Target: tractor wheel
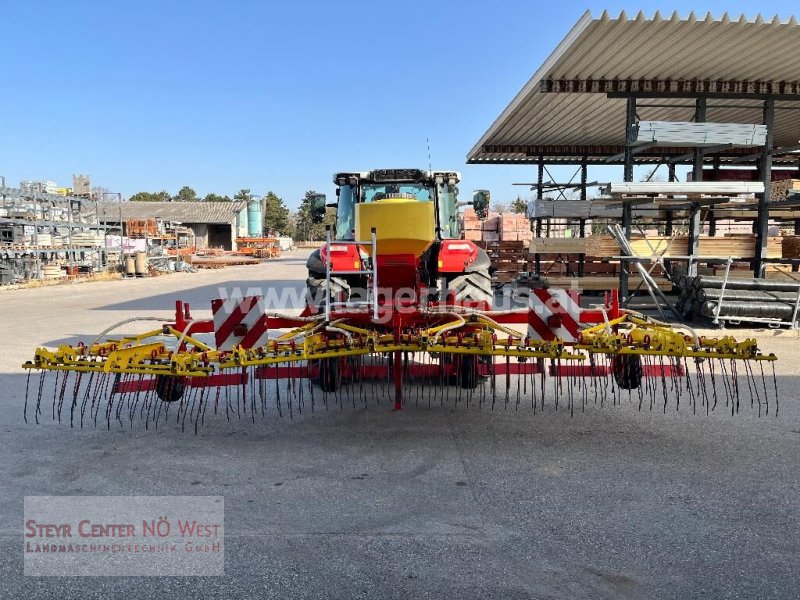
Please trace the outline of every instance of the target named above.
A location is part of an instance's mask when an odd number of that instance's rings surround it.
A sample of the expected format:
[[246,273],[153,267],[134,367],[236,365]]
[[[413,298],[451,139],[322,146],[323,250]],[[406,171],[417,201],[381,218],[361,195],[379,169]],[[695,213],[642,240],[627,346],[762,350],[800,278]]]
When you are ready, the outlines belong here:
[[323,392],[331,393],[338,391],[341,386],[342,375],[340,359],[338,358],[319,359],[319,370],[318,383]]
[[491,283],[491,277],[487,269],[461,274],[447,280],[448,290],[445,292],[454,291],[456,301],[463,301],[467,300],[475,302],[486,302],[491,308],[494,296]]
[[314,273],[310,273],[306,281],[306,305],[315,307],[321,311],[327,301],[345,301],[349,299],[350,293],[350,285],[344,278],[331,276],[331,287],[329,297],[325,297],[326,280],[324,275],[320,276]]
[[455,361],[458,368],[458,375],[457,373],[459,388],[472,390],[476,388],[479,382],[478,367],[478,357],[474,355],[465,355],[461,357],[460,361]]
[[643,376],[643,370],[640,356],[631,354],[616,355],[612,360],[612,367],[614,379],[619,387],[627,390],[640,388]]
[[180,400],[184,393],[186,386],[183,378],[163,375],[157,375],[155,381],[155,391],[158,398],[164,402],[170,403]]

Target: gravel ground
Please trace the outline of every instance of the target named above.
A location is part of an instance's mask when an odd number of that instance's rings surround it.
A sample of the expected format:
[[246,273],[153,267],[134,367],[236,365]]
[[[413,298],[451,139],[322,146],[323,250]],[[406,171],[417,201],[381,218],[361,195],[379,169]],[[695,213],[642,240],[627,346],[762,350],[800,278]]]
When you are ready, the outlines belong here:
[[[797,335],[787,332],[736,330],[735,336],[756,335],[764,350],[778,353],[779,417],[758,418],[748,407],[740,415],[640,412],[630,403],[570,414],[549,408],[545,412],[413,407],[396,414],[385,406],[324,412],[258,423],[214,419],[196,436],[168,427],[157,431],[74,429],[49,422],[25,425],[22,418],[25,377],[19,366],[37,346],[88,338],[114,322],[134,315],[169,316],[176,298],[188,299],[202,317],[219,286],[303,288],[303,252],[267,264],[133,281],[118,281],[0,292],[6,349],[0,356],[0,416],[3,428],[0,457],[0,598],[58,595],[63,598],[149,597],[382,598],[797,598],[800,581],[800,492],[796,465],[800,459],[800,410],[798,404]],[[225,577],[53,578],[23,576],[20,526],[25,495],[174,495],[225,496],[226,573]]]

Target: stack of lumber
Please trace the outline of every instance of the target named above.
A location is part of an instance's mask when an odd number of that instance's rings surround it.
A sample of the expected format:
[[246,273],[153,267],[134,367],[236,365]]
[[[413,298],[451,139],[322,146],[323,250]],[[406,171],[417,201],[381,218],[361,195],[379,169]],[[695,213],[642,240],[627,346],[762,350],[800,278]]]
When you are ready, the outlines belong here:
[[461,229],[464,235],[464,240],[477,241],[482,240],[482,225],[473,208],[466,208],[463,214],[461,224]]
[[53,264],[42,265],[42,279],[56,279],[61,278],[66,276],[66,272],[62,269],[61,265]]
[[72,233],[72,242],[73,246],[87,247],[88,246],[94,247],[98,246],[102,246],[106,243],[103,235],[99,233],[87,231],[77,233]]
[[770,198],[773,200],[785,200],[791,192],[796,192],[800,191],[800,179],[785,179],[771,182],[771,191]]
[[523,241],[488,241],[484,240],[475,243],[486,250],[491,262],[492,267],[494,271],[492,279],[493,284],[501,285],[515,281],[519,273],[524,271],[526,266],[526,243]]
[[[580,291],[590,292],[597,291],[607,291],[619,289],[619,278],[614,276],[569,277],[563,276],[552,276],[548,275],[544,277],[550,286],[571,289],[576,288]],[[662,292],[670,292],[672,289],[672,283],[664,277],[654,277],[654,278]],[[631,274],[629,277],[629,289],[634,290],[641,284],[641,277],[637,274]]]
[[587,238],[532,238],[529,248],[529,252],[533,254],[586,254],[586,244]]
[[785,236],[781,238],[782,252],[782,258],[800,258],[800,236]]
[[[728,257],[729,256],[747,258],[754,256],[755,252],[755,235],[737,235],[726,237],[700,237],[698,255],[703,256]],[[631,245],[635,255],[644,256],[661,255],[665,257],[678,256],[686,256],[688,252],[688,238],[684,236],[676,236],[671,242],[669,237],[661,236],[655,236],[646,238],[632,239]],[[590,236],[585,239],[585,248],[584,252],[587,256],[600,257],[619,256],[621,251],[618,245],[610,236]],[[769,237],[767,245],[767,258],[781,258],[781,237]]]

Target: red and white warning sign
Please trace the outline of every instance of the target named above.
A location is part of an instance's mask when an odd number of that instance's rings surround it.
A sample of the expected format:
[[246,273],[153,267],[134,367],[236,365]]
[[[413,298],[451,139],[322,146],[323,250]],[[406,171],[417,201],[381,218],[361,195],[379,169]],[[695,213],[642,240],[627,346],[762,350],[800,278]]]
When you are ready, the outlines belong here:
[[224,300],[220,299],[212,300],[212,308],[216,345],[218,350],[231,350],[237,347],[250,348],[266,345],[268,340],[268,329],[264,298],[260,296],[245,296],[247,297]]
[[529,300],[528,335],[531,339],[549,341],[559,338],[565,341],[577,341],[580,331],[580,316],[581,312],[579,296],[577,292],[560,289],[551,289],[537,288],[531,290],[531,295]]

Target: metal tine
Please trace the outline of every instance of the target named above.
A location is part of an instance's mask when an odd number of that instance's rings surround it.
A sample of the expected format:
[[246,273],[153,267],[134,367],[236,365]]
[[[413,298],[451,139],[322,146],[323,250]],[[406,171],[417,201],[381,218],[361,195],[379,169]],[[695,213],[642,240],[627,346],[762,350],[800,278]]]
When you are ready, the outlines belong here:
[[492,400],[491,401],[491,410],[494,410],[495,405],[496,401],[496,395],[495,364],[495,360],[493,355],[490,361],[489,375],[490,381],[490,388]]
[[[668,400],[668,388],[667,379],[665,373],[664,356],[659,356],[660,377],[662,394],[665,404]],[[651,411],[655,402],[655,395],[650,400],[650,409]]]
[[219,402],[221,398],[222,391],[221,387],[217,386],[215,389],[215,391],[214,414],[216,415],[218,414]]
[[164,402],[160,400],[156,402],[154,399],[153,406],[154,414],[153,421],[154,427],[157,431],[160,418],[163,411],[165,415],[163,420],[167,421],[168,417],[169,403]]
[[41,401],[44,387],[44,383],[46,375],[46,370],[41,370],[39,379],[38,386],[37,400],[35,410],[35,423],[39,425],[39,416],[41,413]]
[[[294,419],[294,396],[293,381],[293,377],[290,376],[286,382],[286,401],[288,409],[290,421]],[[292,365],[287,365],[290,367]]]
[[123,379],[123,375],[119,373],[115,373],[113,376],[108,378],[111,379],[110,390],[106,397],[105,416],[108,430],[110,430],[111,415],[114,410],[114,403],[115,389],[119,389],[119,384]]
[[745,370],[748,383],[748,387],[750,391],[751,403],[751,409],[753,406],[754,397],[758,407],[758,417],[761,418],[762,403],[758,391],[757,383],[749,360],[745,360],[744,363]]
[[731,370],[732,376],[733,386],[735,393],[735,404],[736,414],[739,414],[740,402],[739,386],[738,375],[738,368],[735,361],[731,358]]
[[[133,417],[135,410],[138,405],[140,398],[141,392],[137,391],[128,395],[128,401],[126,405],[129,424],[132,429],[133,421]],[[137,390],[141,388],[144,376],[141,373],[138,377],[137,386]],[[119,414],[118,419],[119,421]]]
[[255,418],[257,410],[256,397],[256,372],[259,367],[251,367],[249,370],[250,398],[251,422],[255,424]]
[[64,400],[65,395],[69,378],[70,372],[66,371],[63,379],[61,389],[59,395],[59,400],[57,412],[58,414],[58,419],[59,425],[61,422],[61,414],[63,406]]
[[200,425],[204,425],[204,421],[205,411],[207,405],[206,398],[208,388],[205,385],[198,390],[199,394],[199,404],[198,408],[194,422],[194,432],[196,436],[198,433],[198,422]]
[[247,391],[246,380],[247,368],[243,367],[240,372],[240,381],[238,385],[236,385],[237,401],[237,417],[241,419],[241,414],[243,408],[246,416],[247,399],[246,396]]
[[309,394],[311,406],[311,411],[313,415],[315,408],[315,402],[314,387],[312,377],[311,365],[310,361],[306,360],[305,363],[306,370]]
[[[116,405],[115,418],[119,425],[123,426],[121,417],[122,411],[130,402],[131,396],[136,394],[135,390],[126,390],[123,386],[123,391],[118,393],[120,394],[120,398]],[[127,380],[132,381],[135,375],[130,375]],[[123,375],[123,382],[125,378]]]
[[[230,414],[231,410],[230,403],[230,386],[224,384],[225,406],[225,410],[226,420],[230,423]],[[227,378],[227,370],[222,370],[221,374],[224,382]]]
[[[458,381],[458,374],[462,372],[463,362],[463,355],[459,354],[453,354],[453,363],[455,367],[456,379]],[[462,389],[460,385],[459,385],[456,393],[455,406],[458,407],[459,402],[461,399]],[[450,392],[449,388],[447,391]]]
[[690,405],[694,412],[696,409],[696,396],[692,385],[691,374],[686,357],[683,357],[683,363],[685,374],[686,388],[688,392]]
[[561,378],[557,375],[560,371],[560,359],[551,360],[551,366],[554,366],[556,374],[553,379],[554,395],[554,406],[556,411],[558,410],[561,390]]
[[[652,394],[649,393],[649,389],[650,383],[645,376],[642,379],[642,384],[638,386],[637,390],[638,402],[638,407],[640,412],[642,406],[644,397],[646,391],[648,396],[652,397]],[[649,361],[647,357],[643,355],[642,360],[643,364],[643,368],[646,369],[649,367]]]
[[676,400],[676,410],[679,410],[680,407],[682,386],[679,379],[680,376],[678,371],[680,366],[679,358],[673,358],[671,361],[672,372],[671,377],[673,384],[671,390],[675,394]]
[[186,393],[181,397],[177,420],[181,427],[181,431],[185,433],[185,424],[187,416],[191,419],[194,406],[194,394],[196,390],[195,388],[187,394]]
[[[295,393],[298,403],[298,411],[302,416],[302,411],[305,406],[304,391],[304,387],[302,379],[302,376],[294,379],[293,385],[295,386]],[[298,373],[302,374],[302,365],[298,364],[296,367]],[[293,370],[295,368],[292,364]]]
[[507,410],[509,402],[510,392],[510,357],[506,356],[506,371],[505,394],[505,404],[504,408]]
[[567,380],[567,396],[569,412],[570,412],[570,417],[574,417],[574,413],[573,380],[573,376],[569,371],[566,378]]
[[93,397],[92,414],[95,428],[97,425],[97,420],[100,407],[104,398],[106,398],[106,391],[109,377],[105,374],[102,374],[99,378],[99,389],[95,399]]
[[765,416],[769,416],[769,401],[766,383],[763,366],[763,361],[758,361],[760,369],[761,380],[763,388],[764,393],[765,411]]
[[772,369],[772,373],[775,395],[775,415],[777,419],[779,408],[779,399],[777,381],[775,366],[775,362],[771,360]]
[[[72,428],[74,425],[74,412],[77,405],[80,392],[81,385],[83,377],[83,373],[77,371],[75,382],[73,389],[73,399],[71,403],[70,410],[70,427]],[[27,383],[26,385],[26,406],[27,404]],[[30,376],[30,371],[28,375]],[[27,416],[26,421],[27,423]]]
[[[131,430],[134,426],[134,421],[138,412],[140,421],[144,421],[145,428],[147,428],[147,421],[143,417],[142,407],[147,401],[149,391],[146,386],[141,393],[136,393],[128,407],[128,425]],[[142,374],[139,379],[139,383],[141,386],[145,386],[145,378]]]
[[[55,377],[53,389],[52,415],[52,419],[56,421],[56,414],[55,409],[56,411],[57,398],[59,379],[61,375],[61,371],[55,371]],[[64,372],[64,377],[66,374]]]
[[276,373],[275,385],[276,395],[275,393],[276,402],[276,406],[279,417],[283,417],[281,404],[280,387],[280,381]]
[[732,400],[732,394],[729,388],[730,383],[727,371],[725,365],[724,359],[718,359],[720,369],[722,376],[721,378],[726,398],[725,404],[726,408]]
[[541,412],[544,412],[545,401],[546,379],[546,365],[543,359],[540,362],[540,398],[541,402],[540,406]]
[[23,416],[25,424],[28,423],[27,415],[27,411],[29,395],[30,380],[33,369],[28,369],[26,379],[25,396]]
[[[582,403],[581,412],[585,412],[585,410],[589,400],[588,396],[589,392],[589,381],[587,381],[587,377],[580,377],[579,380],[581,386],[582,392]],[[588,380],[594,381],[594,377],[589,376]]]
[[716,379],[714,367],[714,360],[710,358],[708,362],[709,366],[709,372],[711,383],[713,403],[711,407],[712,412],[716,407],[718,402],[718,398],[716,384]]
[[702,396],[702,402],[706,409],[706,415],[709,415],[711,400],[708,393],[708,384],[705,371],[705,359],[695,361],[697,373],[698,386]]
[[259,408],[261,413],[262,419],[266,418],[265,395],[266,397],[265,382],[267,381],[268,367],[262,367],[261,370],[255,370],[260,376],[257,382]]

